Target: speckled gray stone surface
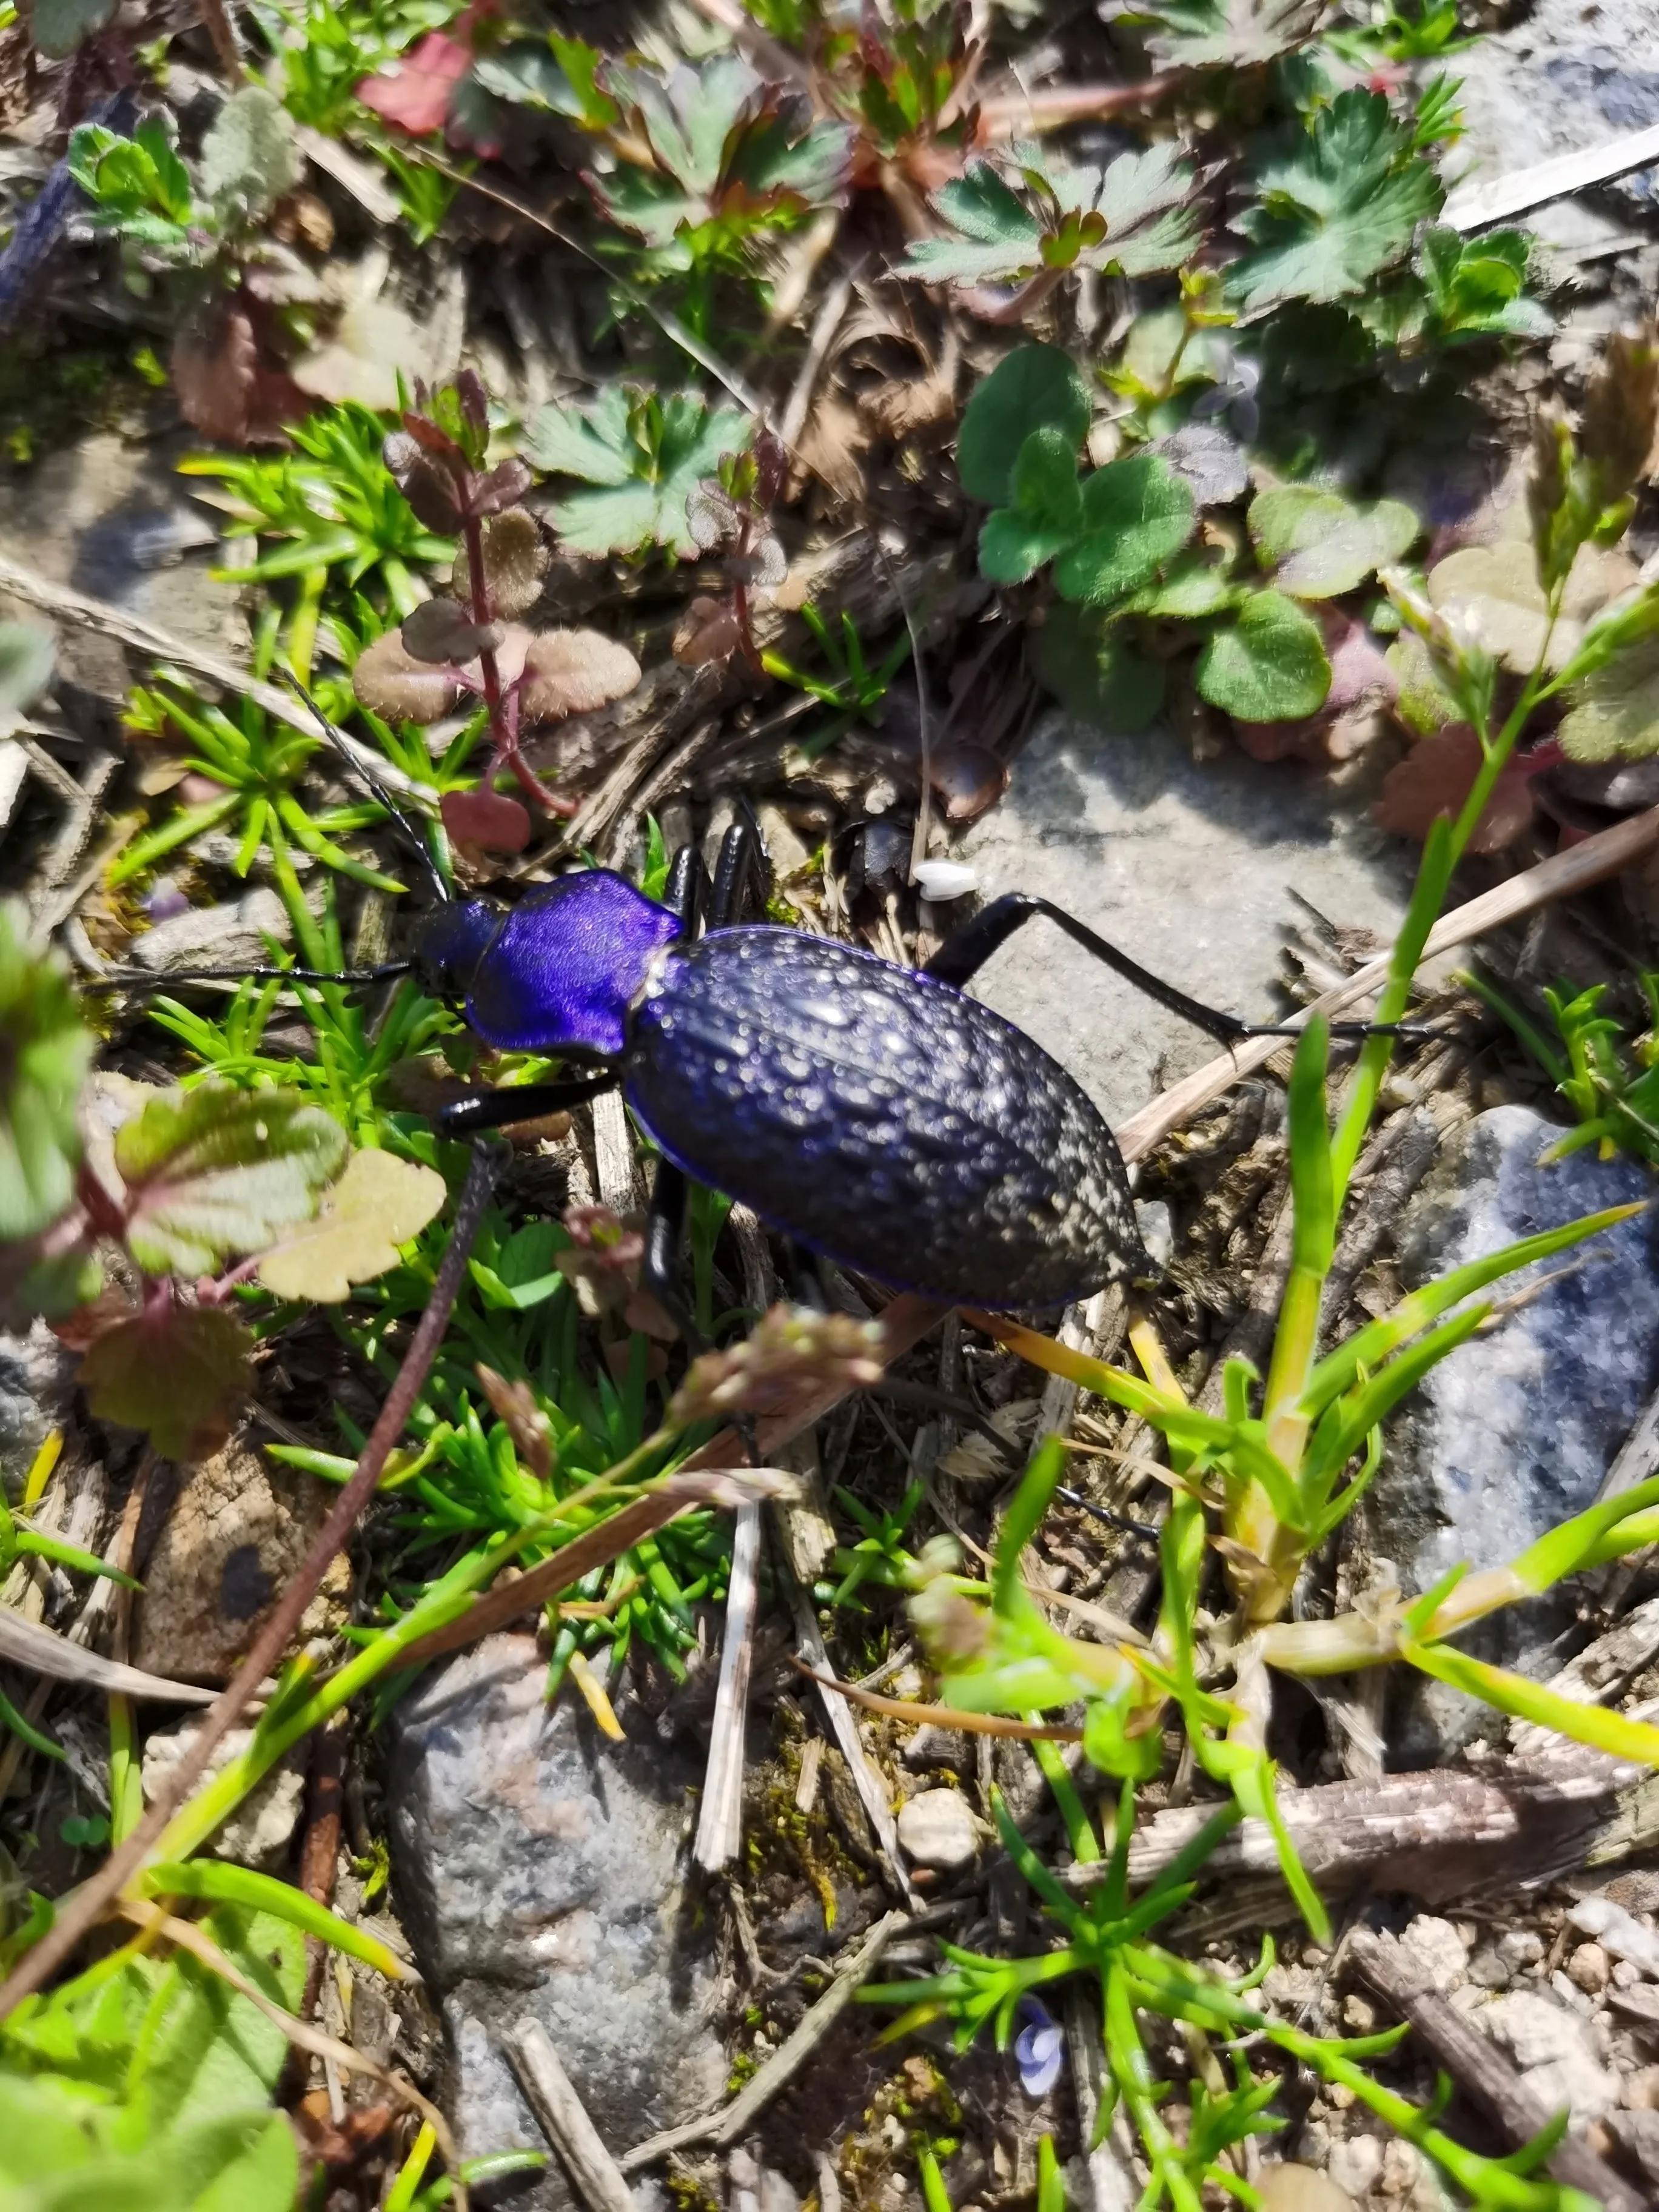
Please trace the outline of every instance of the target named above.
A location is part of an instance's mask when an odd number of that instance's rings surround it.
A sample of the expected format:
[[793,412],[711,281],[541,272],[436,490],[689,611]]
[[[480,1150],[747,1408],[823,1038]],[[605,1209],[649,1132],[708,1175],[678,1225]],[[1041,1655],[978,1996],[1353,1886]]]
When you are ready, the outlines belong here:
[[[396,1708],[388,1731],[391,1838],[402,1920],[442,2015],[449,2059],[445,2102],[465,2155],[545,2144],[500,2047],[503,2032],[528,2013],[543,2023],[604,2141],[616,2153],[720,2100],[726,2062],[705,2014],[711,1984],[708,1922],[694,1928],[683,1887],[698,1763],[684,1750],[641,1733],[649,1725],[635,1714],[627,1744],[605,1742],[574,1698],[549,1711],[543,1700],[546,1662],[527,1635],[494,1636],[434,1674]],[[550,2169],[533,2188],[512,2198],[517,2212],[549,2212],[573,2203],[562,2177]]]
[[[1659,10],[1648,0],[1538,0],[1500,32],[1479,40],[1454,57],[1449,72],[1461,81],[1466,133],[1446,162],[1447,174],[1483,182],[1559,154],[1586,152],[1620,136],[1659,123]],[[1607,188],[1627,207],[1659,205],[1658,164]]]
[[[1407,1593],[1425,1590],[1462,1561],[1478,1570],[1508,1560],[1552,1527],[1593,1502],[1604,1474],[1659,1381],[1659,1214],[1636,1216],[1571,1255],[1496,1287],[1497,1297],[1541,1273],[1556,1273],[1533,1300],[1436,1366],[1394,1423],[1368,1508],[1378,1551],[1394,1561]],[[1512,1242],[1596,1210],[1652,1195],[1650,1178],[1636,1164],[1579,1152],[1549,1166],[1537,1162],[1562,1131],[1529,1109],[1509,1105],[1484,1113],[1451,1141],[1406,1216],[1400,1237],[1402,1274],[1412,1287]],[[1485,1708],[1439,1685],[1401,1694],[1389,1741],[1405,1765],[1422,1765],[1503,1725]],[[1553,1671],[1552,1644],[1574,1618],[1570,1597],[1556,1595],[1506,1611],[1459,1641],[1463,1649],[1535,1676]]]
[[[1391,939],[1405,908],[1413,854],[1370,823],[1368,787],[1342,787],[1299,763],[1261,764],[1236,752],[1201,764],[1174,734],[1157,729],[1133,738],[1111,737],[1055,714],[1016,759],[1006,798],[963,838],[958,851],[976,867],[984,899],[1011,890],[1035,891],[1065,907],[1158,975],[1206,1004],[1257,1020],[1279,1019],[1288,1003],[1274,990],[1284,947],[1298,922],[1297,894],[1331,921]],[[1063,1061],[1115,1124],[1144,1103],[1160,1086],[1214,1056],[1216,1042],[1121,980],[1041,920],[1024,927],[990,962],[974,989]]]

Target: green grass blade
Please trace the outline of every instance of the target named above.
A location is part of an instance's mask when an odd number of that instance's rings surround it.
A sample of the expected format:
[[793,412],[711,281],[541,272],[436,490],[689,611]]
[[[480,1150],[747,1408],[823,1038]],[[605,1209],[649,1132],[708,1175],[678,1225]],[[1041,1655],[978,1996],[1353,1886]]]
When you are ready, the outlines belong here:
[[1449,1645],[1427,1645],[1403,1638],[1399,1646],[1400,1656],[1423,1673],[1511,1717],[1539,1725],[1616,1758],[1659,1768],[1659,1729],[1599,1706],[1577,1703],[1538,1682],[1474,1658]]
[[146,1869],[142,1881],[144,1893],[151,1897],[194,1897],[268,1913],[315,1936],[392,1979],[409,1979],[408,1968],[384,1943],[346,1921],[295,1886],[249,1869],[212,1859],[159,1863]]

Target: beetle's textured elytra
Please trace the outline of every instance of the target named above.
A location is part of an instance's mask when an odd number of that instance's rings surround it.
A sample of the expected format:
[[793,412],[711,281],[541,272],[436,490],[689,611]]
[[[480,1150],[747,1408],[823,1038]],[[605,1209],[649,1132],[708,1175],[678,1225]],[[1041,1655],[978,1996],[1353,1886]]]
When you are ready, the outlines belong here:
[[1146,1268],[1124,1168],[1109,1127],[1075,1081],[1025,1034],[960,991],[841,943],[775,927],[720,931],[672,953],[655,973],[633,1021],[623,1067],[628,1103],[665,1152],[690,1174],[738,1199],[811,1249],[890,1285],[952,1302],[1004,1307],[1054,1306]]

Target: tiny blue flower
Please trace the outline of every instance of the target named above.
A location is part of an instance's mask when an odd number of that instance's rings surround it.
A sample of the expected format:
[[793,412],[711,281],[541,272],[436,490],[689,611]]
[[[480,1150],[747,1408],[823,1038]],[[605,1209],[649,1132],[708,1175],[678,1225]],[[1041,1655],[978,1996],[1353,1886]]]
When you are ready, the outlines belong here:
[[1034,2100],[1041,2100],[1054,2088],[1062,2069],[1065,2053],[1064,2033],[1039,1999],[1028,1994],[1020,2000],[1020,2014],[1026,2023],[1014,2039],[1013,2050],[1025,2094]]

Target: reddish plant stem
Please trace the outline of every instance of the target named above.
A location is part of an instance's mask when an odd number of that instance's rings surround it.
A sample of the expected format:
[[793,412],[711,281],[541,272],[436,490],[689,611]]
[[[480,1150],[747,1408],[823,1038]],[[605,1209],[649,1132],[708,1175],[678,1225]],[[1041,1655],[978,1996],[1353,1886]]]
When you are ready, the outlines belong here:
[[0,1988],[0,2019],[35,1990],[67,1960],[85,1934],[103,1917],[208,1767],[214,1750],[242,1713],[264,1680],[275,1669],[331,1564],[374,1495],[391,1451],[398,1442],[440,1347],[465,1269],[470,1251],[495,1179],[495,1149],[480,1143],[472,1153],[452,1231],[427,1304],[354,1473],[232,1680],[205,1714],[193,1742],[161,1784],[155,1800],[132,1833],[73,1894],[45,1936],[25,1954]]
[[[574,802],[561,799],[544,786],[519,751],[517,697],[505,697],[495,653],[491,647],[480,651],[479,664],[494,748],[489,774],[504,766],[513,773],[524,792],[546,811],[567,818],[577,811]],[[487,629],[495,618],[485,568],[481,519],[469,512],[464,514],[462,526],[466,549],[473,621],[479,629]]]

